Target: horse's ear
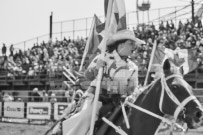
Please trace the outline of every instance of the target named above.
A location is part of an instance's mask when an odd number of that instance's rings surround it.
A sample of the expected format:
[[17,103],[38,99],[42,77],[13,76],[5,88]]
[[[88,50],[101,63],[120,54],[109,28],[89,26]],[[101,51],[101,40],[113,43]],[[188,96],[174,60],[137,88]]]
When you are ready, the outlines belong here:
[[182,74],[180,75],[184,75],[184,70],[182,65],[179,70],[179,72]]
[[170,71],[171,67],[170,63],[168,59],[167,58],[164,62],[163,67],[164,74],[168,74],[172,71]]

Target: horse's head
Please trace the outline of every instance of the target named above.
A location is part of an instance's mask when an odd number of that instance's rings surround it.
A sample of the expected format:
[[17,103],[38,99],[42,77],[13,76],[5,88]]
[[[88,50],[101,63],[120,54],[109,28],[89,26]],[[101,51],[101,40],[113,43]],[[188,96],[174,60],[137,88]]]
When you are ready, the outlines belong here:
[[172,73],[171,68],[171,66],[168,60],[166,60],[163,67],[165,76],[161,78],[162,90],[159,103],[159,107],[162,113],[167,114],[173,115],[175,119],[175,120],[179,120],[183,122],[186,122],[189,128],[197,128],[203,124],[203,110],[201,105],[194,95],[192,91],[192,87],[186,82],[180,74],[176,74]]

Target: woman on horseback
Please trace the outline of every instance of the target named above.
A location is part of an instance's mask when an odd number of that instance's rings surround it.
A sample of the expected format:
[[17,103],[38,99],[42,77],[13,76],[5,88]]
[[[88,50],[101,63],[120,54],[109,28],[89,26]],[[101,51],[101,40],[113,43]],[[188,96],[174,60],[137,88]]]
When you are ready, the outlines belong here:
[[[84,119],[78,122],[77,126],[68,131],[67,135],[79,135],[87,133],[89,128],[92,112],[91,110],[93,105],[93,101],[96,85],[98,70],[101,66],[104,66],[104,72],[101,84],[100,97],[99,96],[98,110],[97,112],[100,117],[105,116],[111,113],[123,98],[129,95],[137,89],[138,85],[138,68],[136,64],[129,59],[133,52],[138,46],[140,44],[144,44],[144,41],[137,39],[132,31],[128,30],[122,30],[111,36],[109,38],[107,41],[107,50],[105,54],[104,60],[100,59],[100,55],[97,56],[91,63],[88,68],[85,72],[85,78],[89,81],[91,81],[90,85],[85,94],[87,98],[83,106],[89,106],[85,110],[86,110],[85,117],[85,121]],[[82,125],[86,125],[86,127],[80,132],[77,127],[85,126]],[[75,119],[71,122],[76,121]],[[83,108],[81,112],[82,114]],[[70,124],[65,124],[68,125]]]
[[95,58],[89,66],[87,70],[85,72],[85,78],[90,81],[92,81],[88,90],[90,92],[93,90],[96,85],[96,79],[98,71],[98,69],[102,66],[104,66],[104,73],[101,86],[103,94],[104,93],[113,94],[128,95],[130,91],[133,91],[138,85],[138,68],[136,64],[130,60],[130,57],[138,46],[138,45],[143,44],[144,44],[144,41],[142,41],[136,38],[133,32],[129,30],[122,30],[111,36],[109,38],[107,41],[107,49],[104,60],[100,60],[100,55]]

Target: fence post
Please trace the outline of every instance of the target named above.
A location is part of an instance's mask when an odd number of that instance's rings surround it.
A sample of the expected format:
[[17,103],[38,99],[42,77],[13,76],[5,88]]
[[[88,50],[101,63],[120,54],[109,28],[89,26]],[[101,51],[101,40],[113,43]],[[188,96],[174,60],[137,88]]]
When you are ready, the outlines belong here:
[[25,40],[24,43],[24,51],[25,53],[26,42]]
[[75,36],[75,20],[73,20],[73,40]]
[[150,13],[148,9],[148,25],[150,21],[150,17],[149,13]]
[[88,26],[88,18],[86,18],[86,37],[84,38],[87,38],[87,34]]
[[137,15],[137,22],[138,24],[136,25],[139,25],[139,11],[138,10],[136,11]]
[[36,40],[37,40],[37,44],[39,44],[38,39],[40,37],[37,37]]
[[63,39],[62,40],[63,36],[62,38],[63,31],[63,22],[61,22],[61,42]]
[[160,9],[159,7],[158,12],[159,23],[160,25]]
[[175,8],[175,29],[176,27],[177,20],[176,11],[176,6]]

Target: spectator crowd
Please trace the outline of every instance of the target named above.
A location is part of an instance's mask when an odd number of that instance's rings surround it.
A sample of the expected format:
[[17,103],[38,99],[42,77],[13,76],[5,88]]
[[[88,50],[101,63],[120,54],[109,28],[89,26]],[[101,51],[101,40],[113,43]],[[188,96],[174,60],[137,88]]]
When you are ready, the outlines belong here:
[[9,76],[10,77],[24,75],[33,76],[45,73],[49,73],[53,72],[62,71],[62,67],[65,66],[70,69],[78,70],[79,68],[79,60],[81,60],[83,49],[84,51],[85,44],[85,40],[81,39],[76,41],[67,40],[65,37],[63,41],[59,41],[57,40],[53,43],[49,42],[47,43],[43,42],[39,45],[40,44],[34,44],[34,46],[30,49],[24,51],[20,50],[18,52],[14,53],[14,49],[13,45],[11,45],[10,50],[10,55],[6,57],[6,49],[5,43],[2,48],[2,52],[3,56],[0,59],[0,70],[2,71],[6,71],[8,77]]
[[[82,38],[77,40],[72,40],[64,38],[61,42],[57,39],[53,42],[49,42],[45,43],[44,41],[40,44],[36,43],[33,47],[29,49],[24,51],[20,50],[18,52],[14,52],[14,47],[12,44],[9,49],[10,55],[7,56],[7,48],[5,44],[3,44],[2,51],[2,55],[0,58],[0,72],[4,71],[8,77],[12,77],[24,75],[29,76],[36,76],[40,74],[48,74],[58,72],[63,72],[63,66],[69,69],[74,70],[78,72],[87,39]],[[186,24],[179,21],[177,28],[173,21],[168,22],[168,21],[165,22],[161,21],[158,27],[155,27],[153,23],[149,25],[144,24],[136,26],[138,27],[133,29],[136,37],[145,41],[147,43],[140,46],[134,52],[131,58],[138,66],[140,71],[146,71],[149,62],[152,49],[155,40],[157,40],[157,44],[165,47],[174,50],[178,48],[183,49],[195,49],[197,52],[197,61],[200,67],[203,63],[203,30],[202,23],[200,19],[196,19],[195,22],[187,20]],[[44,90],[40,96],[38,93],[38,89],[34,89],[32,101],[44,101],[57,102],[56,93],[48,93]],[[63,96],[65,97],[64,101],[71,102],[73,94],[73,90],[66,90]],[[8,98],[6,100],[11,98],[7,96]]]

